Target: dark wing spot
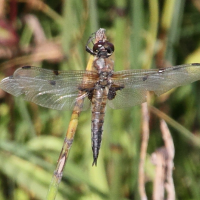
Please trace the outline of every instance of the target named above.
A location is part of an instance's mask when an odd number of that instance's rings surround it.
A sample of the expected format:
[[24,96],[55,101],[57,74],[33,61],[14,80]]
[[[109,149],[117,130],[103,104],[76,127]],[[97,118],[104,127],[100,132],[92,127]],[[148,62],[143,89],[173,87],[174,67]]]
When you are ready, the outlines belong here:
[[109,88],[108,96],[108,100],[110,100],[114,99],[116,95],[116,91],[123,89],[125,87],[123,85],[119,86],[120,85],[114,85],[114,83],[110,89]]
[[200,66],[200,63],[192,63],[192,65],[196,66]]
[[146,81],[148,77],[148,75],[147,75],[142,78],[144,82],[145,81]]
[[22,69],[30,69],[32,67],[30,66],[23,66]]
[[92,101],[93,95],[93,91],[88,92],[90,91],[86,92],[88,93],[88,98],[91,102]]
[[116,94],[116,89],[114,88],[110,88],[108,94],[108,99],[111,100],[115,98]]
[[120,90],[124,88],[124,85],[120,85],[112,84],[111,89],[114,89],[115,91]]
[[88,98],[91,102],[92,101],[93,95],[94,87],[88,88],[84,88],[81,86],[79,86],[78,89],[79,90],[83,92],[87,92],[88,96]]
[[55,70],[53,72],[55,75],[59,75],[59,71]]
[[50,84],[52,85],[56,85],[56,81],[52,80],[50,80]]

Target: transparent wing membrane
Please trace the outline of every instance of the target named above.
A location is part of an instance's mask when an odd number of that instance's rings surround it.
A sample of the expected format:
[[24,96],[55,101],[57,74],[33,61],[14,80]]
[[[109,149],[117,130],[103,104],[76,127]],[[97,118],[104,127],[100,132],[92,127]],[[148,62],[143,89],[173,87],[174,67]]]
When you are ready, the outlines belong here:
[[[10,77],[3,79],[0,85],[2,89],[15,96],[24,95],[25,100],[33,102],[41,106],[61,110],[72,110],[76,101],[76,98],[81,95],[79,88],[87,88],[93,86],[95,82],[97,75],[95,72],[87,71],[58,71],[48,70],[40,68],[34,67],[22,67],[15,71],[14,75]],[[89,100],[84,100],[83,111],[89,107]]]
[[154,94],[160,95],[172,89],[173,88],[181,86],[196,81],[200,79],[200,64],[191,64],[175,66],[167,68],[159,69],[142,70],[138,69],[134,70],[126,70],[113,73],[112,80],[113,84],[119,86],[124,87],[124,89],[118,90],[114,99],[107,103],[110,107],[115,109],[120,108],[124,108],[140,104],[146,101],[146,91],[152,91],[156,93]]

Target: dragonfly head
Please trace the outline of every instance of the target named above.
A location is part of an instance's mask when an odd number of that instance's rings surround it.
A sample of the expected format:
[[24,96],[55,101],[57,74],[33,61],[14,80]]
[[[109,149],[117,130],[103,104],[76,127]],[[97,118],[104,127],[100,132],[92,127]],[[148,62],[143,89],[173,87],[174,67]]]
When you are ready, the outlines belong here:
[[[114,45],[112,43],[108,42],[105,33],[105,29],[100,28],[99,30],[92,34],[88,40],[88,41],[86,45],[86,51],[92,55],[97,56],[99,58],[107,58],[112,55],[112,54],[114,51]],[[93,48],[91,49],[89,46],[90,42],[91,43],[93,44]],[[95,40],[95,42],[92,41]]]
[[114,45],[111,43],[107,41],[105,41],[105,42],[101,40],[99,41],[98,42],[94,44],[93,49],[94,54],[98,57],[101,58],[107,58],[112,55],[112,54],[114,51]]

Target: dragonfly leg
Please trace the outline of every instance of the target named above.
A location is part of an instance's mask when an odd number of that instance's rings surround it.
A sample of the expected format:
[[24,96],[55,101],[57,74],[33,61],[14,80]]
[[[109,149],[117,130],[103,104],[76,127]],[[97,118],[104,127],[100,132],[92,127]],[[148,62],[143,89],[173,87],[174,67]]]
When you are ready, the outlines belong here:
[[94,53],[92,49],[90,49],[87,45],[86,47],[86,51],[92,55],[96,55],[96,53]]
[[93,39],[94,41],[95,37],[95,33],[92,33],[92,34],[88,40],[88,41],[85,47],[87,52],[91,54],[92,55],[96,55],[96,53],[94,53],[94,52],[91,48],[90,49],[88,45],[91,43],[94,45]]

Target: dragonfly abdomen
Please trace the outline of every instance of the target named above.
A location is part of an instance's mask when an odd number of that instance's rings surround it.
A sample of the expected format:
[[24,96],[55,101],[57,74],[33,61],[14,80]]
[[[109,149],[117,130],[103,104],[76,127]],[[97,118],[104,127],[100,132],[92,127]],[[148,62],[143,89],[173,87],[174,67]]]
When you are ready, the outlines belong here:
[[92,135],[91,139],[92,141],[93,161],[93,164],[91,165],[97,165],[97,159],[98,157],[101,144],[103,128],[104,118],[105,114],[105,110],[108,92],[108,89],[106,88],[102,88],[94,90],[92,101],[92,125],[91,129]]

